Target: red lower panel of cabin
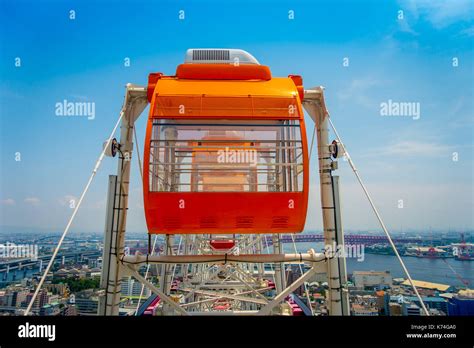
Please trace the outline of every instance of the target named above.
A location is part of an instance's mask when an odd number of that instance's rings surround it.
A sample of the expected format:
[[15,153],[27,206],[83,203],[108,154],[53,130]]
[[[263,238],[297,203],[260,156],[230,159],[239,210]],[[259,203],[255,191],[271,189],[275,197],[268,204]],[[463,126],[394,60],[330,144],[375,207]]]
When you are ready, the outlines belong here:
[[149,233],[156,234],[224,234],[233,233],[237,234],[248,233],[294,233],[303,231],[305,222],[307,206],[307,196],[302,192],[290,192],[286,193],[264,192],[255,193],[243,192],[201,192],[197,193],[149,192],[145,201],[145,212]]

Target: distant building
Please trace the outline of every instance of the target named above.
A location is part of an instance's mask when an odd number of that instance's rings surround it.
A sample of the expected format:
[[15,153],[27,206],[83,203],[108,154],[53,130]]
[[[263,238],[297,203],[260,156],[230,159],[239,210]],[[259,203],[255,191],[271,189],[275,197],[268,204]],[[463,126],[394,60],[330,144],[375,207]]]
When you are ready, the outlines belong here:
[[401,304],[397,303],[390,303],[389,306],[389,315],[392,316],[401,316],[402,314],[402,308]]
[[73,304],[66,304],[61,310],[61,311],[60,315],[65,316],[74,316],[78,315],[78,313],[75,305]]
[[[32,307],[34,309],[41,309],[44,305],[48,304],[48,295],[47,290],[43,289],[44,290],[40,290],[40,291],[36,297]],[[27,294],[25,301],[23,301],[23,303],[26,307],[30,303],[33,297],[34,293],[35,292],[31,292]]]
[[48,303],[50,304],[54,303],[59,302],[60,298],[58,295],[56,295],[50,294],[48,297]]
[[29,291],[21,289],[8,289],[5,293],[4,295],[3,302],[5,306],[10,307],[20,307],[22,304],[26,299],[29,292]]
[[453,316],[474,316],[474,290],[469,289],[465,290],[461,290],[450,299],[448,303],[448,315]]
[[393,316],[399,316],[404,315],[402,316],[411,315],[419,315],[414,308],[412,309],[408,307],[413,303],[409,301],[402,295],[394,295],[389,297],[389,301],[388,308],[389,308],[388,315]]
[[[421,315],[421,304],[417,296],[393,295],[395,296],[389,296],[389,306],[388,304],[389,311],[389,315],[395,315],[391,312],[392,304],[397,304],[401,306],[402,311],[402,315]],[[448,303],[446,298],[440,297],[430,297],[422,296],[423,301],[428,310],[431,311],[437,315],[447,315],[448,311]],[[416,310],[415,306],[418,308]]]
[[408,247],[406,250],[405,255],[410,256],[434,258],[445,258],[450,256],[450,253],[447,251],[439,248],[433,247],[429,247],[417,246],[415,247]]
[[375,289],[379,290],[389,288],[392,286],[392,277],[389,271],[353,271],[353,281],[356,287],[360,289]]
[[[73,267],[69,268],[62,268],[55,272],[54,274],[54,278],[59,278],[64,279],[68,278],[83,279],[90,278],[92,274],[92,270],[87,267],[86,265],[83,265],[78,268]],[[96,274],[94,275],[100,275],[100,273],[98,274],[96,269],[94,273]]]
[[100,269],[102,268],[103,260],[103,258],[102,257],[98,257],[97,260],[96,267]]
[[67,278],[71,276],[69,271],[67,269],[63,268],[61,269],[60,269],[54,273],[54,277],[57,278]]
[[402,305],[402,312],[404,316],[419,316],[421,315],[421,311],[419,306],[414,303],[408,303],[404,302]]
[[58,283],[60,284],[44,284],[44,288],[46,289],[53,294],[56,294],[60,296],[64,296],[66,292],[68,287],[67,284],[63,283]]
[[378,316],[378,312],[377,308],[364,305],[356,303],[352,303],[351,306],[351,314],[354,316]]
[[430,308],[429,311],[430,316],[445,316],[448,314],[437,309]]
[[394,285],[398,285],[404,282],[406,280],[403,278],[393,278],[393,283]]
[[77,310],[78,315],[96,315],[98,310],[98,297],[97,293],[90,289],[79,292],[75,294],[75,306]]
[[122,278],[121,292],[122,296],[140,296],[143,287],[143,295],[141,295],[145,298],[150,296],[151,292],[149,288],[143,286],[143,285],[132,277]]
[[[429,290],[433,292],[437,291],[444,292],[450,292],[454,290],[454,287],[451,286],[446,284],[435,283],[423,281],[416,280],[412,280],[414,285],[418,288]],[[412,287],[408,279],[401,283],[402,286],[411,288]]]
[[56,303],[48,304],[45,305],[40,309],[39,314],[41,316],[55,316],[60,314],[60,308],[59,303],[55,302]]
[[[301,275],[301,270],[299,265],[293,264],[286,270],[286,275],[287,283],[290,284],[296,281]],[[292,292],[294,293],[301,296],[305,293],[304,286],[303,284],[296,289]]]
[[[439,297],[422,297],[423,301],[425,305],[428,309],[435,309],[441,311],[445,314],[447,315],[448,313],[448,302],[445,298]],[[405,296],[406,301],[414,303],[418,306],[421,307],[420,301],[419,301],[418,297],[414,296]]]
[[375,293],[377,300],[377,306],[379,314],[385,316],[389,315],[390,311],[389,307],[390,297],[388,293],[382,290],[380,290]]

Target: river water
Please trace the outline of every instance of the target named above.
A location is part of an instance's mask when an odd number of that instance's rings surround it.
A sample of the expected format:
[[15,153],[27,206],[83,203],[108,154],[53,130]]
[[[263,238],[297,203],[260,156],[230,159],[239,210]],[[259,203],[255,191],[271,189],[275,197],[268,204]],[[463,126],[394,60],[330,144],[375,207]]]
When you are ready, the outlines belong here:
[[[470,289],[474,286],[474,261],[460,261],[452,258],[446,259],[436,259],[409,257],[402,257],[412,279],[458,286],[464,285],[458,276],[469,282]],[[355,271],[368,271],[372,270],[377,271],[390,271],[393,278],[406,278],[402,268],[397,258],[391,255],[382,255],[363,253],[363,261],[359,261],[355,258],[347,258],[347,265],[348,273]],[[307,252],[311,247],[317,252],[321,252],[323,248],[323,243],[297,243],[297,252]],[[284,244],[284,250],[289,253],[294,252],[294,248],[292,244]]]

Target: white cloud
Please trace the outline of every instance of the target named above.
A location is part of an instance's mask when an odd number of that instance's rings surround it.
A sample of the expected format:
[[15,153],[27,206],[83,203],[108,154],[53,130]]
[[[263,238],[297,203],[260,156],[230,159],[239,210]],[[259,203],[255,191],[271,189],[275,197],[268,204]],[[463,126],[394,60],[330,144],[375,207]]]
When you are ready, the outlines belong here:
[[0,201],[1,205],[10,206],[11,206],[15,205],[15,201],[13,199],[9,198],[5,199]]
[[386,146],[381,147],[376,150],[368,153],[369,155],[386,156],[417,156],[432,157],[445,156],[453,148],[450,146],[432,142],[425,142],[414,140],[402,140],[404,141],[399,141]]
[[75,205],[78,199],[75,196],[71,195],[66,195],[58,199],[60,205],[62,206],[66,206],[70,207],[72,203],[73,204]]
[[372,107],[379,104],[368,96],[368,91],[373,88],[381,85],[381,82],[375,79],[370,77],[365,78],[357,79],[352,80],[351,84],[347,88],[340,90],[337,94],[338,98],[343,101],[350,100],[365,107]]
[[40,201],[40,199],[36,197],[28,197],[24,199],[24,202],[33,206],[35,206],[39,205]]
[[[374,183],[365,181],[367,188],[389,231],[411,228],[420,230],[427,229],[431,226],[438,228],[471,228],[473,222],[472,211],[474,209],[473,188],[459,183],[433,184],[397,183],[392,182],[382,183]],[[341,179],[340,191],[342,206],[342,216],[344,228],[353,230],[357,229],[382,231],[380,226],[360,186],[353,177],[346,176]],[[310,185],[310,201],[308,212],[306,228],[310,230],[322,230],[322,219],[319,196],[319,185]],[[403,209],[398,208],[399,200],[403,200]]]
[[450,25],[456,22],[469,20],[472,19],[473,5],[471,0],[401,0],[400,4],[404,10],[408,11],[415,19],[424,18],[432,24],[437,29],[441,29]]
[[99,200],[92,204],[92,208],[95,209],[105,209],[106,207],[106,203],[107,203],[105,198],[100,200]]
[[84,95],[74,94],[70,94],[69,96],[74,99],[84,101],[86,101],[90,99],[88,97]]
[[405,19],[402,19],[398,21],[400,31],[407,33],[409,33],[415,36],[417,36],[420,34],[416,32]]
[[466,37],[473,37],[474,35],[474,26],[472,26],[463,30],[459,33],[459,36]]

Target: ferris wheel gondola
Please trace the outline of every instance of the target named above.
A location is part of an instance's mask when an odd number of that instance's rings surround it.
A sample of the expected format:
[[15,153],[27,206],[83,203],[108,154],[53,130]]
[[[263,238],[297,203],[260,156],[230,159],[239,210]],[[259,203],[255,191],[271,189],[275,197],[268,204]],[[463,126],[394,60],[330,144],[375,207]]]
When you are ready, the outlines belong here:
[[275,233],[302,232],[305,223],[308,197],[308,151],[302,106],[303,90],[301,76],[278,78],[272,76],[269,68],[260,64],[246,52],[239,50],[188,50],[186,62],[178,66],[175,76],[165,76],[159,72],[149,76],[148,95],[150,106],[144,152],[144,202],[146,219],[149,232],[155,234],[184,234]]

